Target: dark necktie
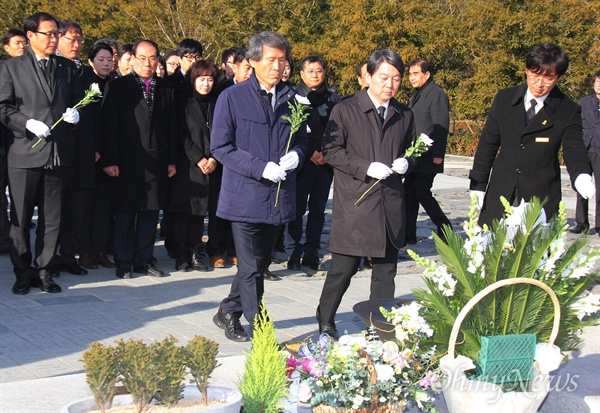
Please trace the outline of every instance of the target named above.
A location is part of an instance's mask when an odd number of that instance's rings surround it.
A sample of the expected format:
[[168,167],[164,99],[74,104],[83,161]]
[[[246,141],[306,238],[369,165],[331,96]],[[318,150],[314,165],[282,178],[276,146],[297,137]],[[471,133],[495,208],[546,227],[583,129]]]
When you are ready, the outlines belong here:
[[271,109],[273,108],[272,104],[272,100],[273,94],[265,90],[261,90],[261,95]]
[[47,65],[48,61],[47,59],[40,59],[39,62],[41,68],[44,73],[45,73],[47,69]]
[[379,108],[378,106],[379,117],[382,124],[384,123],[385,119],[385,108],[384,106],[380,106]]
[[536,104],[537,106],[537,102],[535,99],[531,99],[530,103],[530,107],[526,112],[526,120],[528,125],[532,119],[535,115],[536,114],[535,109]]

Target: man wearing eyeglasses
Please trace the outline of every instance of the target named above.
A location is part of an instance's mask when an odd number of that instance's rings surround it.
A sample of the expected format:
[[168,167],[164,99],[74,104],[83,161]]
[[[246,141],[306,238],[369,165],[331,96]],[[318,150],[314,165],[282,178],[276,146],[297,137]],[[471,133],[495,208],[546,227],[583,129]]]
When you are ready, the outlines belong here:
[[[293,241],[293,250],[287,264],[289,270],[301,270],[301,264],[315,271],[325,269],[319,258],[320,241],[325,219],[325,210],[333,177],[333,169],[325,160],[322,154],[323,135],[332,109],[340,100],[340,96],[336,93],[329,90],[326,80],[325,63],[320,56],[309,56],[302,59],[300,74],[301,80],[297,90],[298,94],[307,97],[311,104],[310,115],[307,120],[309,143],[309,149],[304,163],[297,176],[296,197],[296,219],[288,224],[288,231]],[[305,243],[301,243],[303,231],[303,217],[307,209],[307,205],[309,210],[307,220],[305,234]]]
[[522,201],[529,202],[533,196],[545,201],[544,208],[548,220],[557,213],[561,197],[560,171],[558,153],[562,145],[565,163],[575,189],[585,200],[595,195],[595,186],[592,182],[591,171],[582,137],[581,109],[578,104],[562,93],[556,85],[569,66],[568,56],[556,44],[537,44],[530,49],[526,58],[526,84],[501,90],[496,96],[482,132],[469,176],[471,181],[470,188],[477,197],[481,210],[479,223],[490,225],[494,219],[500,219],[504,214],[504,208],[500,200],[501,195],[513,205],[519,205]]
[[193,89],[191,83],[187,80],[186,75],[192,65],[197,61],[202,59],[203,47],[199,41],[192,39],[183,39],[178,45],[177,50],[177,54],[180,58],[180,67],[171,75],[167,77],[167,80],[172,83],[175,88],[176,96],[188,93],[192,93]]
[[59,22],[58,29],[59,35],[56,55],[65,57],[73,61],[81,71],[82,69],[82,63],[80,59],[81,50],[84,43],[81,26],[76,22],[72,20],[61,20]]
[[[69,171],[75,161],[75,125],[79,120],[79,113],[72,108],[83,96],[77,68],[72,61],[55,55],[58,37],[58,23],[52,15],[40,11],[24,19],[24,29],[29,42],[25,55],[8,60],[0,66],[0,121],[14,133],[8,144],[8,171],[11,202],[11,259],[17,280],[12,290],[14,294],[27,294],[31,286],[38,287],[47,292],[57,293],[62,290],[50,277],[50,266],[56,247],[61,219],[62,200]],[[34,206],[38,207],[38,224],[36,228],[36,250],[31,250],[29,230]]]
[[116,211],[115,218],[115,251],[116,277],[121,278],[132,278],[133,273],[159,277],[165,274],[152,263],[155,235],[160,210],[166,208],[168,179],[176,174],[177,144],[176,117],[173,86],[155,74],[158,63],[159,49],[155,42],[142,39],[134,44],[132,50],[133,71],[128,75],[112,80],[107,84],[102,105],[102,159],[105,173],[114,179],[113,207]]

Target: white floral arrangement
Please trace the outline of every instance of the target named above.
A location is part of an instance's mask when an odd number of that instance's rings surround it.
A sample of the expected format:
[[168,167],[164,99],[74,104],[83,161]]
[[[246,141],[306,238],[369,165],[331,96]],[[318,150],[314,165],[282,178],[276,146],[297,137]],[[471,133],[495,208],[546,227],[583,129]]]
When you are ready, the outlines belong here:
[[[548,285],[556,294],[561,304],[560,327],[556,345],[566,351],[576,349],[581,341],[581,333],[586,326],[597,325],[598,319],[592,316],[600,310],[600,296],[589,291],[600,274],[597,265],[600,249],[587,247],[589,239],[584,235],[569,243],[566,237],[567,224],[564,203],[560,205],[558,215],[547,223],[541,201],[535,198],[529,203],[512,208],[504,198],[506,217],[493,223],[492,228],[477,225],[478,209],[473,197],[468,220],[463,226],[467,240],[449,230],[445,231],[447,244],[434,234],[440,262],[422,257],[409,249],[408,253],[424,269],[423,276],[427,287],[413,292],[422,306],[419,313],[428,324],[435,327],[434,334],[425,340],[428,346],[434,346],[442,352],[446,351],[451,330],[459,312],[472,297],[487,286],[503,279],[519,277],[534,278]],[[514,285],[494,292],[480,302],[471,312],[462,324],[461,342],[456,348],[456,353],[477,360],[481,336],[516,334],[535,334],[538,343],[547,341],[552,330],[553,310],[551,300],[546,293],[529,285]]]

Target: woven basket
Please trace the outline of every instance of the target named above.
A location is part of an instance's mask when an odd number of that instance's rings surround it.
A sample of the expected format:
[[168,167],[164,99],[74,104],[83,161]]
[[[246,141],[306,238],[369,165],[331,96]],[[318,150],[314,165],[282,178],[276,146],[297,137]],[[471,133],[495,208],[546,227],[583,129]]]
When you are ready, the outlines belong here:
[[499,281],[488,286],[473,297],[460,312],[455,321],[449,340],[448,354],[440,360],[440,366],[446,375],[442,381],[443,394],[450,413],[479,413],[483,411],[487,413],[524,413],[537,412],[539,407],[544,400],[550,388],[550,377],[548,372],[534,368],[532,380],[526,390],[519,392],[512,391],[504,392],[501,386],[491,383],[469,379],[464,373],[475,367],[474,363],[469,359],[463,356],[455,357],[455,347],[461,324],[469,311],[484,297],[491,292],[504,286],[516,284],[530,284],[541,288],[548,293],[554,306],[554,322],[552,331],[547,344],[536,344],[552,347],[559,331],[560,315],[560,304],[553,290],[545,284],[537,280],[528,278],[512,278]]
[[[326,405],[322,405],[313,406],[312,409],[314,413],[401,413],[405,410],[405,405],[389,404],[379,405],[379,398],[375,387],[371,396],[373,400],[373,404],[367,407],[359,409],[343,408],[336,408]],[[359,353],[367,362],[367,368],[370,373],[370,380],[371,384],[376,385],[377,383],[377,375],[371,359],[365,350],[361,349],[360,348]]]

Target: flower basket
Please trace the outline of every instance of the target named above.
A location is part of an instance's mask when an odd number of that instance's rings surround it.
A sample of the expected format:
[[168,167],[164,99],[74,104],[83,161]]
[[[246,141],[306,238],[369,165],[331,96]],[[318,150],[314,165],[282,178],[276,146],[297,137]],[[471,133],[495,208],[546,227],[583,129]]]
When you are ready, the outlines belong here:
[[[465,413],[487,411],[485,413],[536,412],[548,393],[550,381],[549,372],[558,368],[562,360],[562,355],[559,348],[553,345],[558,333],[561,314],[560,304],[553,290],[545,284],[537,280],[528,278],[512,278],[499,281],[488,286],[477,294],[466,304],[457,317],[450,336],[448,354],[441,359],[440,366],[445,375],[442,384],[443,392],[449,411]],[[531,379],[526,384],[522,383],[521,391],[504,392],[501,386],[496,384],[469,378],[465,372],[476,367],[472,360],[464,356],[455,357],[455,350],[456,342],[461,325],[468,312],[482,299],[491,292],[501,287],[516,284],[530,284],[541,288],[549,294],[554,307],[554,314],[553,327],[548,343],[541,343],[536,345],[534,358],[536,362],[531,375]],[[503,360],[511,364],[515,360]]]
[[370,382],[375,387],[371,396],[373,401],[371,405],[364,408],[356,409],[346,408],[340,407],[336,408],[321,404],[313,407],[313,413],[334,413],[338,412],[347,413],[402,413],[404,410],[404,406],[396,404],[386,404],[380,405],[376,387],[377,383],[377,374],[371,358],[365,350],[361,349],[359,352],[360,356],[366,360],[367,364],[367,368],[370,374]]

